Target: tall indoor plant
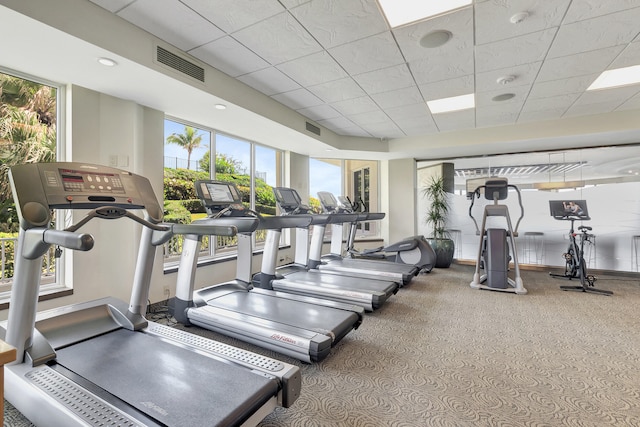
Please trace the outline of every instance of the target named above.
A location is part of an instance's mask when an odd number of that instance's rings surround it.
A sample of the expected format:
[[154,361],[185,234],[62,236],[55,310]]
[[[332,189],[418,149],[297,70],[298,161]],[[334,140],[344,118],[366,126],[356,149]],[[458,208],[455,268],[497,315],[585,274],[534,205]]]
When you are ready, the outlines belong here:
[[423,188],[423,195],[430,201],[425,219],[426,223],[431,226],[432,232],[431,236],[427,240],[434,250],[436,254],[436,260],[435,267],[440,268],[447,268],[452,264],[454,253],[454,241],[450,239],[446,228],[447,218],[450,206],[443,176],[439,175],[435,175],[430,178],[427,186]]

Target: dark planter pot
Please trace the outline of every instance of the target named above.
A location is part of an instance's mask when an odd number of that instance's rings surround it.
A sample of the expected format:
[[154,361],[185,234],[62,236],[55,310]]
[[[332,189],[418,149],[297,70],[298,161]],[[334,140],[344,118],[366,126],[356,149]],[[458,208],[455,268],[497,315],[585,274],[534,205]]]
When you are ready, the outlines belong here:
[[428,242],[436,253],[436,257],[435,268],[449,268],[453,260],[454,256],[455,249],[455,245],[453,240],[448,238],[442,239],[427,238]]

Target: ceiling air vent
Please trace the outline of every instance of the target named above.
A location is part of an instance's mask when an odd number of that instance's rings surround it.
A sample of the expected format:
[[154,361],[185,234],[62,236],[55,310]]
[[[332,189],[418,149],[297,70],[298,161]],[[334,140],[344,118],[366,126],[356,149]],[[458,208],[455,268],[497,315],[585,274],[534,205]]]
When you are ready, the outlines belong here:
[[308,122],[306,122],[306,130],[315,134],[319,136],[321,135],[321,129],[318,127]]
[[177,55],[157,45],[157,61],[162,64],[198,80],[204,83],[204,69],[201,67],[184,59]]

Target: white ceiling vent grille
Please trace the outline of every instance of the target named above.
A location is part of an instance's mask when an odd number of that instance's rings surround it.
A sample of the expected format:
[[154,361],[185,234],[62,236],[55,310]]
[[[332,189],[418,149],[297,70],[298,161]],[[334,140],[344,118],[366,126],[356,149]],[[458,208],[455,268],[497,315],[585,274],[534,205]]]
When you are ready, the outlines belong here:
[[308,122],[306,122],[306,130],[319,136],[321,135],[321,129],[318,127]]
[[190,62],[175,54],[159,46],[157,46],[156,58],[158,62],[202,82],[205,81],[203,68],[195,64]]

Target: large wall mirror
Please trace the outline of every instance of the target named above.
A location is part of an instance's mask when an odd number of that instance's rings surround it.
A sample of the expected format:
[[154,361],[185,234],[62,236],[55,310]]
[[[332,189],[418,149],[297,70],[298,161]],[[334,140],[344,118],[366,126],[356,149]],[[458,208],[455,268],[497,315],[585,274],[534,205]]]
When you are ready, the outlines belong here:
[[[426,184],[434,166],[444,162],[454,163],[455,192],[450,196],[451,212],[447,225],[457,245],[456,259],[470,261],[476,259],[479,241],[473,221],[469,216],[470,201],[467,197],[467,184],[473,180],[493,176],[505,177],[522,191],[524,217],[519,227],[517,240],[518,258],[521,263],[549,266],[563,266],[570,223],[551,217],[549,200],[587,200],[590,218],[584,225],[592,226],[595,243],[586,248],[585,253],[589,268],[614,271],[638,271],[640,243],[640,144],[620,146],[449,159],[423,160],[417,162],[417,220],[419,233],[428,236],[429,230],[424,220],[428,202],[423,196],[421,190]],[[503,203],[507,204],[514,222],[520,212],[516,197],[511,195]],[[491,202],[482,199],[474,204],[473,215],[482,219],[483,204]],[[497,217],[495,227],[503,227]]]

